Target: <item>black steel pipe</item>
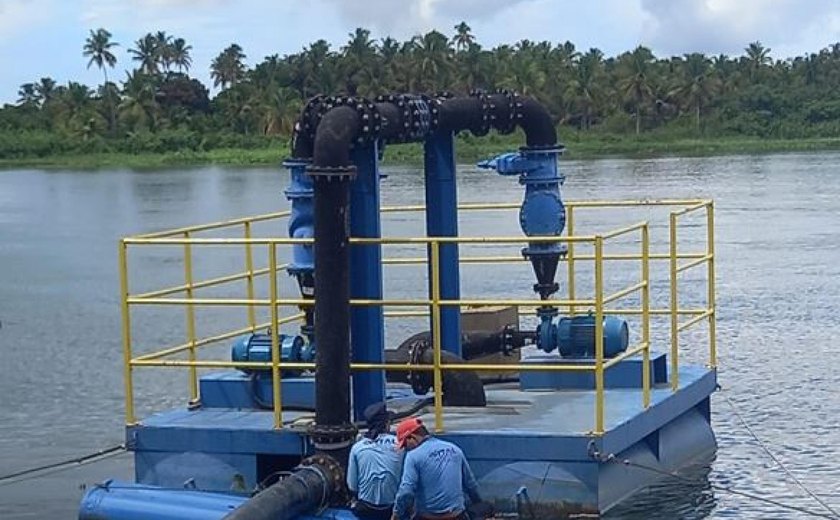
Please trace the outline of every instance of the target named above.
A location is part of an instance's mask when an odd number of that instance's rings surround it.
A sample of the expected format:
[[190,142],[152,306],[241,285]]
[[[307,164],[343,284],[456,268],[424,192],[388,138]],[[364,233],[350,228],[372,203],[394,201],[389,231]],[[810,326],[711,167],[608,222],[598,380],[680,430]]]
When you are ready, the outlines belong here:
[[549,147],[557,145],[557,137],[556,130],[549,112],[539,103],[535,100],[530,98],[518,98],[518,102],[521,106],[517,106],[517,117],[516,122],[523,130],[526,136],[526,143],[528,147]]
[[482,107],[482,101],[477,97],[460,97],[447,99],[440,101],[439,114],[438,130],[451,131],[469,130],[474,133],[481,134],[487,123],[484,118],[485,113]]
[[[317,127],[313,148],[313,165],[314,169],[327,168],[350,167],[352,163],[350,157],[350,148],[359,133],[359,117],[357,111],[348,106],[338,106],[325,113]],[[321,237],[316,230],[316,237]]]
[[[433,103],[438,112],[433,126],[427,130],[457,131],[468,130],[477,135],[482,135],[492,127],[505,134],[518,125],[524,130],[527,147],[542,148],[557,145],[557,135],[551,116],[542,105],[532,98],[521,97],[508,93],[502,93],[438,99],[423,98],[430,109]],[[293,158],[306,159],[317,155],[317,129],[326,124],[331,132],[341,131],[342,135],[323,136],[324,141],[334,141],[339,137],[348,147],[341,147],[347,154],[342,153],[337,149],[328,155],[338,154],[339,165],[350,166],[349,147],[359,135],[361,113],[353,107],[339,104],[334,106],[336,99],[319,96],[310,101],[298,120],[293,137],[292,154]],[[407,108],[408,98],[420,99],[416,96],[393,95],[380,97],[385,100],[374,104],[379,117],[380,127],[373,137],[401,142],[420,141],[428,136],[422,132],[416,132],[413,109]],[[322,166],[335,166],[327,163]]]
[[318,342],[316,356],[316,423],[322,425],[337,425],[349,422],[350,414],[350,368],[349,302],[348,197],[349,178],[329,178],[315,177],[315,227],[317,239],[314,244],[315,268],[315,336]]

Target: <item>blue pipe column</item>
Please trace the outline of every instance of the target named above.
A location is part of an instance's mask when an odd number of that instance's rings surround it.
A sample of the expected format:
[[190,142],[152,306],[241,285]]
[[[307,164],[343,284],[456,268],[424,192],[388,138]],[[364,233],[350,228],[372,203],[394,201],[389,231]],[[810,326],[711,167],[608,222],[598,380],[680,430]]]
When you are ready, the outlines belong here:
[[[314,238],[314,187],[312,179],[305,171],[310,160],[289,158],[282,163],[290,172],[290,185],[284,192],[291,205],[291,210],[288,225],[288,234],[290,238]],[[314,254],[312,245],[295,244],[292,249],[292,260],[286,271],[297,279],[301,294],[304,299],[312,299],[314,294]],[[313,314],[314,310],[312,306],[306,306],[302,309],[305,314],[305,324],[302,328],[302,332],[312,344],[313,340]]]
[[[457,186],[455,172],[454,147],[454,134],[450,131],[440,131],[429,136],[424,143],[425,191],[427,236],[458,237]],[[440,246],[440,289],[442,298],[456,300],[460,298],[459,253],[457,244],[445,244]],[[441,308],[441,336],[443,349],[461,357],[461,345],[460,341],[461,329],[460,308],[451,306]],[[428,250],[430,281],[431,279],[431,250]],[[430,323],[431,330],[434,323]]]
[[[381,238],[378,156],[378,145],[374,142],[369,145],[355,149],[351,155],[357,170],[356,179],[351,183],[350,196],[350,237]],[[355,306],[350,311],[352,360],[356,362],[384,363],[384,314],[381,306]],[[383,294],[381,245],[353,245],[350,249],[350,299],[381,299]],[[352,378],[353,405],[356,420],[362,420],[365,408],[370,404],[385,400],[385,377],[383,371],[354,371]]]

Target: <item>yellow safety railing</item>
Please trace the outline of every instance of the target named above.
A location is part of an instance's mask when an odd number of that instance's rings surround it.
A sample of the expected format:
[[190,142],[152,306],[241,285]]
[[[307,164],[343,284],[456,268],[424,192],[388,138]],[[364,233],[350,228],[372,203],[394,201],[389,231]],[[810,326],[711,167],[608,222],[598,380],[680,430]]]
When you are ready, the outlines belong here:
[[[430,263],[431,285],[429,299],[350,300],[351,305],[410,309],[384,311],[386,318],[432,316],[434,362],[427,367],[376,363],[351,363],[351,370],[433,371],[435,429],[443,430],[442,375],[445,370],[505,371],[593,371],[596,383],[593,435],[601,435],[605,427],[605,371],[628,357],[641,354],[643,358],[642,405],[650,406],[650,379],[651,317],[669,316],[671,325],[671,383],[674,390],[679,387],[678,333],[707,319],[709,326],[709,367],[716,368],[714,276],[713,202],[692,200],[668,200],[664,201],[626,201],[572,202],[567,204],[567,235],[560,237],[467,237],[351,238],[351,244],[414,245],[429,249],[429,258],[417,257],[384,258],[384,266]],[[135,424],[133,372],[136,367],[188,367],[190,403],[199,402],[198,368],[271,369],[275,428],[282,428],[281,369],[315,369],[314,363],[281,362],[277,334],[271,334],[271,362],[240,362],[198,359],[201,348],[265,327],[278,332],[281,325],[302,321],[304,314],[299,310],[315,303],[309,298],[281,298],[276,275],[287,267],[278,260],[278,248],[313,242],[306,239],[253,238],[253,224],[287,218],[289,211],[132,237],[121,240],[119,249],[123,347],[127,423]],[[595,316],[595,358],[592,364],[513,365],[487,364],[448,365],[441,362],[441,307],[515,306],[521,311],[546,305],[546,301],[523,299],[442,299],[440,289],[440,248],[442,244],[479,245],[485,244],[506,245],[527,243],[564,243],[567,249],[568,297],[564,300],[549,300],[549,305],[567,309],[570,316],[585,308]],[[650,253],[650,224],[645,221],[599,234],[575,236],[575,209],[625,208],[649,206],[679,207],[670,213],[668,253]],[[184,284],[133,294],[129,293],[128,248],[146,245],[183,247]],[[135,356],[132,348],[131,307],[141,305],[180,306],[185,309],[187,342]],[[244,247],[245,272],[196,281],[192,254],[202,246]],[[603,317],[612,314],[639,316],[641,322],[640,341],[616,357],[604,358]],[[197,336],[195,309],[200,306],[246,306],[248,325],[210,336]],[[677,296],[677,274],[703,264],[707,265],[706,308],[680,308]],[[679,252],[676,242],[678,218],[706,208],[707,245],[704,252]],[[651,308],[650,261],[668,259],[670,267],[670,304],[668,309]],[[605,295],[605,263],[616,261],[640,261],[639,282]],[[197,298],[197,290],[245,280],[245,298]],[[594,297],[578,299],[576,282],[580,262],[594,263]],[[639,253],[606,254],[605,244],[621,237],[638,235]],[[521,256],[463,256],[462,264],[525,262]],[[512,204],[471,204],[458,207],[463,211],[513,210],[520,206]],[[196,233],[234,229],[242,227],[242,237],[225,238],[197,238]],[[641,302],[640,308],[606,308],[617,301],[639,293]],[[254,269],[254,247],[267,248],[267,267]],[[256,280],[268,276],[268,298],[256,298]],[[270,321],[257,324],[256,308],[269,307]],[[385,207],[384,213],[424,210],[423,206]],[[592,255],[577,255],[575,249],[582,244],[593,247]],[[292,315],[282,316],[280,310],[286,306],[298,309]],[[187,360],[170,358],[176,354],[187,352]],[[691,316],[687,321],[679,324],[679,316]]]

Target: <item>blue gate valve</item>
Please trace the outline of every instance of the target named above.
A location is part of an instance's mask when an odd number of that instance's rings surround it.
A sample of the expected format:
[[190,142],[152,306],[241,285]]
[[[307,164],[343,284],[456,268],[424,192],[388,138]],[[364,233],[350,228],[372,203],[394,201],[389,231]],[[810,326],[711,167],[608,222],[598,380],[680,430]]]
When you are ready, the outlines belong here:
[[[525,185],[525,194],[519,215],[521,229],[528,237],[560,236],[565,226],[565,210],[560,194],[560,186],[566,178],[559,174],[557,158],[564,151],[562,146],[546,148],[523,148],[518,152],[505,153],[491,159],[479,162],[477,167],[496,170],[501,175],[509,176],[518,175],[520,184]],[[565,254],[566,248],[558,242],[531,242],[521,253],[531,261],[538,282],[533,289],[539,293],[542,299],[546,299],[560,288],[554,281],[559,257]]]

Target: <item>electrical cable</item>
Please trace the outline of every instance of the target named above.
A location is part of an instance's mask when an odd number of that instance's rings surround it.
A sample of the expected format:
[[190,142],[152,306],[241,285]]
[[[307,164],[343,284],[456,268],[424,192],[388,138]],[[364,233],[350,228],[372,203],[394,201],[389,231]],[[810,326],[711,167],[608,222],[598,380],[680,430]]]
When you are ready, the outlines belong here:
[[125,444],[120,444],[100,450],[93,453],[59,462],[44,465],[19,471],[5,475],[0,476],[0,485],[7,485],[53,474],[80,466],[88,463],[95,462],[118,455],[126,451]]

